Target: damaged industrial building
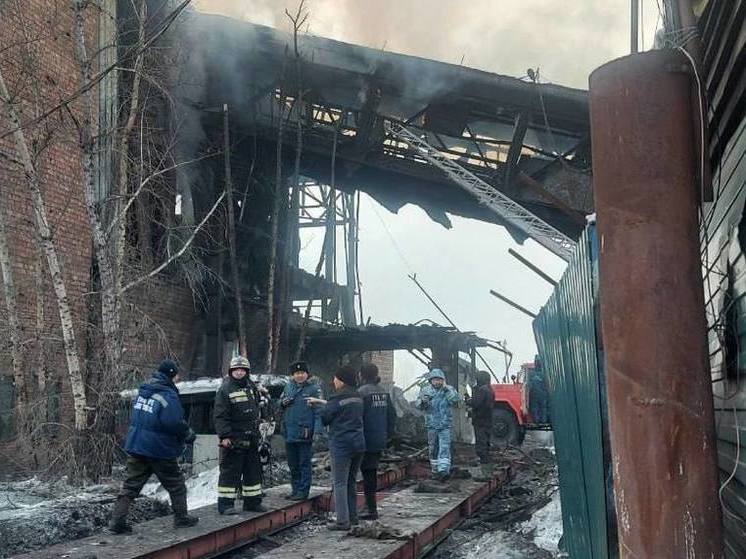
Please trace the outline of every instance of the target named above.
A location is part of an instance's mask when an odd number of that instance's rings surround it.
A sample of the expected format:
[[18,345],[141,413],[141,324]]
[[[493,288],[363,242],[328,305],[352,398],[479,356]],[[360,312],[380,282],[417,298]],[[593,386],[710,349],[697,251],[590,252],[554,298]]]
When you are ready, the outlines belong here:
[[[632,43],[588,72],[587,90],[550,83],[535,66],[519,78],[442,61],[323,37],[314,31],[312,1],[273,6],[283,25],[269,26],[219,13],[226,2],[175,0],[0,0],[0,267],[2,275],[0,374],[0,557],[41,558],[232,557],[583,558],[746,558],[746,467],[743,460],[742,293],[746,94],[746,5],[740,0],[632,0],[612,9],[613,33]],[[391,281],[410,285],[435,318],[412,317],[410,323],[377,322],[362,264],[388,265],[388,255],[364,250],[366,204],[398,220],[413,206],[449,235],[466,219],[506,231],[513,247],[554,255],[561,278],[512,248],[509,256],[550,294],[535,307],[496,287],[483,293],[463,283],[458,296],[491,305],[495,324],[510,312],[523,319],[531,341],[517,345],[456,319],[424,279],[451,272],[448,251],[433,244],[428,268]],[[364,371],[378,371],[375,384],[396,418],[375,458],[373,485],[359,461],[341,483],[337,406],[362,407],[354,428],[371,433],[368,394],[357,386]],[[180,412],[179,457],[143,454],[135,443],[141,414],[160,415]],[[299,491],[298,460],[287,426],[294,420],[308,436],[310,489]],[[219,422],[246,420],[219,410],[223,390],[229,404],[258,417],[246,442]],[[231,452],[248,454],[262,472],[233,482],[226,473]],[[487,394],[488,428],[479,423],[478,394]],[[132,484],[134,463],[159,478]],[[339,491],[349,491],[350,522],[344,524]],[[397,258],[407,261],[384,220],[380,220]],[[130,523],[113,521],[125,495]],[[243,500],[244,510],[226,509],[226,494]],[[374,514],[357,523],[355,502]],[[164,381],[173,401],[150,389]],[[403,377],[402,354],[417,372]],[[173,460],[172,478],[165,474],[160,460]],[[168,431],[160,418],[144,430]],[[247,2],[258,15],[264,2]]]

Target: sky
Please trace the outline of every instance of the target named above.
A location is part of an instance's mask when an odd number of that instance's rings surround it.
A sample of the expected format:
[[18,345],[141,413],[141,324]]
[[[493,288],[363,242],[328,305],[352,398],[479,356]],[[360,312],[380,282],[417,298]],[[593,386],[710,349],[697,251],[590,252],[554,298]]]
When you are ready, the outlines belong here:
[[[587,90],[590,71],[603,64],[630,52],[630,0],[509,0],[305,0],[308,16],[306,32],[351,43],[458,64],[515,77],[525,76],[527,68],[540,68],[542,80]],[[413,272],[461,330],[472,331],[490,339],[503,340],[514,354],[512,370],[533,358],[536,352],[530,318],[490,296],[489,288],[504,294],[536,313],[551,295],[551,287],[506,252],[512,247],[556,279],[561,276],[565,263],[531,240],[519,247],[502,227],[452,216],[453,227],[450,231],[431,221],[419,207],[407,206],[394,215],[363,195],[360,223],[360,270],[364,311],[376,324],[411,323],[427,317],[441,324],[446,322],[407,276]],[[284,10],[296,11],[296,0],[194,0],[195,8],[275,27],[289,32],[290,26]],[[661,26],[656,0],[642,0],[641,49],[651,49],[655,30]],[[396,352],[396,383],[405,387],[424,367],[405,352]],[[305,268],[314,270],[320,241],[307,240],[301,259]],[[497,373],[506,370],[502,354],[488,349],[483,353]]]

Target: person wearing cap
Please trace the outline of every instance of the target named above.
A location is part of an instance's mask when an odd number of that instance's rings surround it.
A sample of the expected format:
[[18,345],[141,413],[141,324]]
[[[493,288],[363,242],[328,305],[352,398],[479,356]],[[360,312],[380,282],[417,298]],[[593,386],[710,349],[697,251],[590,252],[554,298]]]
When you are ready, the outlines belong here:
[[356,370],[348,365],[338,368],[333,379],[335,394],[329,397],[328,401],[312,397],[306,399],[310,406],[324,406],[320,411],[322,423],[329,428],[329,446],[331,461],[336,522],[329,523],[327,527],[331,530],[349,530],[352,525],[358,525],[356,483],[356,478],[365,450],[365,443],[363,425],[363,399],[357,391],[358,380]]
[[280,398],[280,405],[283,411],[283,434],[286,444],[286,454],[291,476],[291,492],[285,497],[290,500],[304,500],[308,498],[312,477],[312,445],[316,422],[319,415],[318,409],[308,405],[307,398],[321,398],[321,391],[317,383],[309,381],[309,367],[305,362],[299,361],[292,364],[289,371],[293,380],[286,385]]
[[218,513],[225,515],[239,514],[234,505],[240,491],[243,501],[243,512],[264,512],[268,510],[262,506],[262,470],[259,449],[260,436],[259,425],[262,418],[262,398],[258,387],[250,378],[250,364],[247,358],[238,355],[231,360],[228,375],[223,381],[215,396],[214,411],[214,422],[219,441],[220,453],[218,488]]
[[137,497],[150,476],[154,474],[169,494],[174,515],[174,526],[178,528],[193,526],[198,523],[198,518],[187,514],[187,490],[184,478],[178,464],[178,458],[183,454],[186,444],[191,444],[197,437],[186,421],[175,383],[179,380],[178,366],[171,360],[164,360],[148,382],[142,384],[133,403],[131,418],[124,448],[128,455],[126,465],[127,475],[114,507],[109,527],[113,534],[129,533],[133,530],[126,520],[133,500]]
[[396,414],[387,389],[381,386],[377,366],[371,362],[362,365],[360,372],[362,385],[358,391],[363,399],[364,406],[363,419],[366,448],[360,468],[363,478],[363,482],[366,510],[359,515],[360,519],[369,520],[374,520],[378,518],[376,498],[377,484],[377,470],[381,455],[394,433]]
[[451,456],[450,452],[451,438],[452,408],[458,405],[461,399],[457,391],[445,383],[445,375],[441,369],[433,368],[428,375],[428,384],[422,387],[415,404],[417,408],[424,411],[426,415],[426,426],[428,433],[428,441],[431,469],[434,478],[443,481],[449,477],[451,465]]

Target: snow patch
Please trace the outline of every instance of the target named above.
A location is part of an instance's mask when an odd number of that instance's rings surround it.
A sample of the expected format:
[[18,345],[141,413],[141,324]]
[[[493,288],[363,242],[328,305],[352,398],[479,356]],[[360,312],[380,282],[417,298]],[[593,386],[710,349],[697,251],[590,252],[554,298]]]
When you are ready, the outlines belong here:
[[554,553],[558,552],[558,543],[563,534],[562,513],[560,497],[559,492],[555,492],[551,500],[546,506],[534,513],[531,519],[520,524],[518,527],[519,532],[526,535],[532,535],[536,546]]
[[[188,509],[191,510],[217,503],[217,490],[219,474],[219,467],[216,467],[203,472],[186,480]],[[169,502],[169,496],[166,490],[157,482],[152,482],[147,484],[143,489],[142,494],[146,496],[154,498],[160,501]]]

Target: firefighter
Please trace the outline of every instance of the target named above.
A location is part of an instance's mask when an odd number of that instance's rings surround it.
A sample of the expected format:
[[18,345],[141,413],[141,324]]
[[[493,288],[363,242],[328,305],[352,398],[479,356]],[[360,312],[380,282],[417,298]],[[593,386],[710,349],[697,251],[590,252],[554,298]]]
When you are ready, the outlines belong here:
[[476,376],[476,385],[473,390],[473,396],[469,401],[469,405],[471,409],[471,417],[475,435],[475,450],[480,462],[484,464],[490,462],[491,439],[492,429],[492,417],[494,406],[494,396],[491,386],[489,373],[485,371],[479,371]]
[[460,396],[456,390],[445,383],[445,375],[442,370],[436,368],[431,370],[428,376],[428,384],[422,388],[415,404],[417,408],[423,410],[426,415],[426,426],[428,433],[428,441],[431,469],[434,478],[444,482],[450,476],[451,456],[450,450],[451,442],[452,408],[458,405],[461,400]]
[[364,520],[374,520],[378,518],[376,498],[377,482],[377,470],[382,452],[387,446],[394,433],[396,414],[387,389],[380,386],[380,379],[377,366],[372,363],[365,363],[361,368],[360,372],[361,380],[364,384],[357,390],[363,399],[363,414],[364,434],[366,446],[360,469],[362,474],[366,509],[358,517]]
[[281,396],[280,403],[283,413],[283,433],[286,443],[286,454],[291,476],[291,492],[285,497],[290,500],[304,500],[308,498],[312,479],[312,445],[316,424],[319,417],[318,410],[308,405],[306,398],[310,397],[321,398],[321,392],[319,386],[309,378],[309,367],[305,362],[299,361],[291,364],[290,371],[293,380],[287,384]]
[[195,526],[199,518],[187,515],[187,490],[184,478],[178,464],[178,458],[183,454],[186,444],[191,444],[197,437],[185,420],[184,413],[175,384],[179,380],[177,364],[170,360],[164,360],[148,382],[142,384],[134,401],[125,447],[128,456],[126,464],[127,477],[114,507],[109,528],[113,534],[130,533],[132,529],[127,520],[130,505],[153,473],[169,494],[174,515],[174,524],[176,528]]
[[228,374],[216,394],[214,408],[214,421],[220,448],[220,469],[218,485],[218,513],[226,515],[239,514],[234,505],[240,489],[243,500],[243,511],[264,512],[268,510],[262,506],[262,470],[259,453],[259,425],[262,418],[262,399],[259,387],[249,378],[250,370],[250,362],[244,356],[237,356],[231,360]]

